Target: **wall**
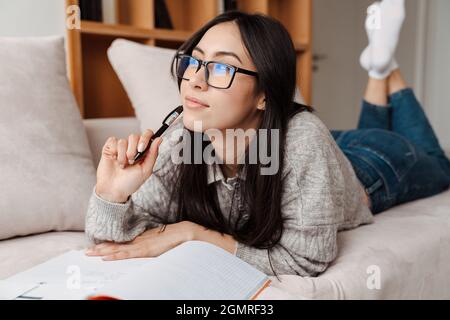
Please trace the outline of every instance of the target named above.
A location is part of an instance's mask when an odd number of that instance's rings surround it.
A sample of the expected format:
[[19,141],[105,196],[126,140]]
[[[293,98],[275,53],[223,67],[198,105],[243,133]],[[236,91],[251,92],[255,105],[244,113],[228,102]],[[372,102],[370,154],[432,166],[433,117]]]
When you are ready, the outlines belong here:
[[65,7],[65,0],[0,0],[0,36],[9,36],[13,37],[32,36],[65,35],[65,17],[64,13]]
[[431,122],[444,149],[450,151],[450,63],[449,59],[450,55],[450,1],[446,0],[432,0],[428,2],[428,26],[426,42],[425,69],[424,92],[424,105]]

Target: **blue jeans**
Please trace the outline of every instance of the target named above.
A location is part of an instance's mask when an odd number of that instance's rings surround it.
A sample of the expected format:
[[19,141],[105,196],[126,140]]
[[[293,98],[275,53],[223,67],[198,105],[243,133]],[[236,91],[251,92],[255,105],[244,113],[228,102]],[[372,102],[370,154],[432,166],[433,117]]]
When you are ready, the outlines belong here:
[[405,89],[390,95],[389,100],[389,106],[379,106],[363,101],[358,129],[346,131],[331,131],[336,142],[350,161],[357,176],[368,192],[372,204],[371,210],[374,215],[397,205],[438,194],[448,189],[450,185],[450,162],[443,151],[433,130],[421,106],[411,89]]

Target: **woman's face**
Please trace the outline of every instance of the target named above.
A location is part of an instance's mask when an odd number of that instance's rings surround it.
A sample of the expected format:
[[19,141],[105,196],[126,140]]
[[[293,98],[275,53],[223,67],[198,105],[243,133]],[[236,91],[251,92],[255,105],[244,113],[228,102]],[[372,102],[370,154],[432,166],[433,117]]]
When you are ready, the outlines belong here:
[[[205,80],[204,65],[200,70],[191,77],[189,81],[183,80],[181,84],[181,98],[184,108],[183,122],[187,129],[194,131],[194,122],[201,121],[201,131],[212,129],[224,130],[241,128],[245,130],[251,128],[257,128],[264,106],[264,94],[255,95],[256,78],[242,73],[236,73],[234,80],[230,88],[226,89],[219,89],[208,86]],[[227,22],[215,26],[207,31],[192,53],[192,57],[207,61],[216,61],[225,63],[252,71],[257,71],[243,43],[238,26],[233,22]],[[189,98],[193,98],[207,105],[207,107],[198,107],[189,102]],[[227,52],[235,54],[219,54],[219,52]]]

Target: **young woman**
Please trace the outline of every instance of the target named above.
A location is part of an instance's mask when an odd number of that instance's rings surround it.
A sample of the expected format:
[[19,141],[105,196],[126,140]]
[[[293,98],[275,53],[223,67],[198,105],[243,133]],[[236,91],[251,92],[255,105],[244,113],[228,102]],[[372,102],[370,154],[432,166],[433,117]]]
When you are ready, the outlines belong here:
[[[97,174],[97,183],[90,200],[86,221],[86,234],[97,245],[87,251],[88,255],[102,256],[107,260],[157,256],[186,241],[195,240],[210,242],[234,254],[267,274],[293,274],[313,277],[324,271],[337,255],[337,232],[374,221],[364,187],[368,189],[375,207],[384,199],[376,195],[389,186],[384,184],[378,189],[371,179],[358,179],[353,167],[361,162],[351,163],[338,146],[326,126],[312,113],[313,109],[293,103],[296,79],[296,54],[290,35],[279,22],[261,15],[249,15],[237,12],[228,12],[215,18],[196,33],[180,48],[174,60],[184,111],[182,119],[172,126],[162,139],[156,139],[142,163],[134,164],[128,160],[147,145],[152,134],[149,130],[143,135],[130,135],[128,139],[109,138],[104,147]],[[223,164],[202,162],[198,164],[185,163],[174,164],[172,151],[180,146],[191,147],[199,136],[203,142],[200,153],[211,147]],[[242,148],[217,136],[207,136],[211,128],[223,133],[228,129],[266,129],[266,135],[258,134]],[[271,165],[280,160],[276,171],[268,175],[262,173],[268,166],[259,153],[256,163],[239,164],[239,159],[249,160],[249,150],[255,141],[265,142],[271,147]],[[332,132],[345,143],[351,132]],[[363,160],[367,158],[365,148],[358,152]],[[176,136],[175,131],[185,128],[183,137]],[[352,150],[353,144],[349,143],[344,150]],[[197,121],[203,125],[200,131],[196,126]],[[190,158],[197,156],[193,151]]]

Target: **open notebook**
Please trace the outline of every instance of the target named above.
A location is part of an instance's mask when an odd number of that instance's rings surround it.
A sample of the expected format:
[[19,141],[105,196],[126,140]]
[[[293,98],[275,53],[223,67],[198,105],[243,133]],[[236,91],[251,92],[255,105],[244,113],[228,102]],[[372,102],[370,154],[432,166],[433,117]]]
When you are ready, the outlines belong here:
[[266,275],[230,253],[218,247],[208,243],[199,241],[188,241],[155,258],[132,259],[115,261],[104,261],[99,257],[87,257],[83,251],[71,251],[0,282],[0,299],[97,299],[101,297],[108,297],[116,299],[163,299],[178,300],[185,299],[189,300],[194,299],[204,300],[255,299],[260,292],[269,285],[270,280]]

